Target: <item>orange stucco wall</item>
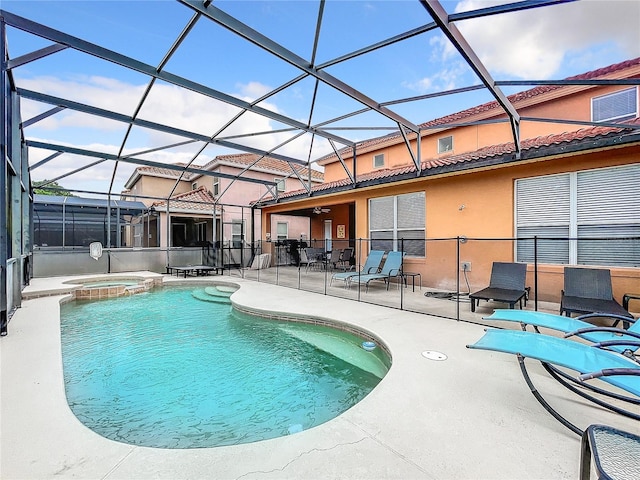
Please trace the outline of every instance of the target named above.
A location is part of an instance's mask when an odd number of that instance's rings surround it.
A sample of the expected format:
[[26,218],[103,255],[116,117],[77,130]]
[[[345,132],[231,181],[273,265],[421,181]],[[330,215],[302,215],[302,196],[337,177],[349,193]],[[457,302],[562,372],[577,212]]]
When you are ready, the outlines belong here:
[[[468,173],[421,179],[351,191],[298,202],[281,204],[266,208],[263,212],[273,212],[316,205],[332,205],[331,213],[312,218],[312,231],[323,235],[322,219],[332,217],[334,226],[343,221],[336,204],[355,202],[356,221],[353,238],[369,238],[368,213],[368,199],[378,197],[420,191],[425,191],[426,215],[426,258],[406,258],[404,270],[421,273],[424,286],[449,290],[455,289],[459,279],[461,291],[466,291],[468,280],[471,291],[487,286],[493,261],[514,261],[514,246],[510,240],[514,235],[514,187],[516,179],[619,165],[638,163],[640,159],[637,145],[588,154],[506,166]],[[538,298],[543,301],[559,301],[563,278],[563,265],[540,265],[539,270],[539,285]],[[640,270],[631,268],[611,268],[615,295],[619,301],[625,292],[640,292]],[[457,236],[465,236],[469,241],[460,245],[460,261],[470,261],[472,266],[466,280],[459,270],[457,260]],[[529,265],[527,284],[534,287],[533,266]],[[360,255],[363,261],[367,253],[367,249]]]
[[[513,138],[511,126],[508,122],[503,122],[437,130],[430,130],[422,133],[420,157],[422,161],[448,157],[489,146],[512,142]],[[615,91],[629,88],[628,86],[590,87],[579,87],[573,86],[555,90],[546,94],[521,101],[516,107],[521,117],[550,118],[591,121],[591,101],[593,97],[604,95]],[[402,140],[394,145],[381,144],[373,149],[357,154],[357,176],[376,170],[373,166],[373,157],[381,153],[385,155],[385,164],[383,168],[393,168],[405,165],[411,165],[412,161]],[[524,121],[520,123],[520,140],[530,139],[551,134],[578,130],[581,126],[558,123]],[[337,181],[348,177],[341,164],[336,160],[325,165],[325,182]],[[481,112],[464,119],[465,122],[490,119],[494,120],[507,118],[498,108],[488,112]],[[453,151],[438,154],[438,139],[453,135]],[[344,160],[349,170],[353,173],[353,160],[348,154]],[[412,151],[417,154],[415,135],[410,142]]]

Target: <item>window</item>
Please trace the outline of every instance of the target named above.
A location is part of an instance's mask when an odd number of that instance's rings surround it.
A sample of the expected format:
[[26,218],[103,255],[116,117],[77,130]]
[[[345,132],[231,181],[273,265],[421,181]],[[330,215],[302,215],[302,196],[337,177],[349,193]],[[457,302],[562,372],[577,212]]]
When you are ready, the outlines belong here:
[[453,151],[453,138],[452,136],[449,136],[438,139],[438,153],[442,153],[449,152]]
[[384,158],[384,154],[378,154],[373,157],[373,167],[375,168],[379,168],[384,167],[385,163]]
[[198,187],[198,186],[197,182],[193,182],[191,188],[192,186],[192,190],[196,190]]
[[[523,238],[538,236],[538,262],[556,264],[598,265],[635,267],[640,266],[640,243],[637,239],[640,235],[640,198],[637,194],[637,186],[640,182],[640,164],[576,172],[565,174],[516,180],[516,237]],[[517,244],[516,259],[520,262],[534,262],[534,240],[519,240]]]
[[196,228],[196,240],[199,242],[207,241],[206,240],[207,222],[198,222],[195,224]]
[[212,177],[213,179],[212,188],[212,192],[213,196],[215,196],[219,195],[219,177]]
[[403,249],[408,256],[425,257],[425,192],[415,192],[396,196],[382,197],[369,200],[369,223],[371,243],[371,249],[378,250],[390,250],[397,251]]
[[232,244],[234,248],[238,248],[242,247],[244,240],[244,220],[232,220]]
[[596,122],[607,121],[620,121],[638,117],[637,92],[636,87],[623,90],[591,99],[592,101],[592,121]]
[[275,178],[274,180],[276,183],[277,192],[284,192],[286,186],[285,179],[281,178]]
[[286,222],[277,222],[277,240],[283,240],[288,238],[288,223]]

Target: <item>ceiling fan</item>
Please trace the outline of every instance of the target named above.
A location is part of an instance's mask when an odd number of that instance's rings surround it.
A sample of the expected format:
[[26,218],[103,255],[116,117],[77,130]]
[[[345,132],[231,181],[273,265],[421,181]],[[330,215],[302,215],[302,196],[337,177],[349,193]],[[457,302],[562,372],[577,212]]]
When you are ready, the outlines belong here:
[[313,213],[316,214],[326,213],[330,212],[330,208],[315,207],[313,210]]

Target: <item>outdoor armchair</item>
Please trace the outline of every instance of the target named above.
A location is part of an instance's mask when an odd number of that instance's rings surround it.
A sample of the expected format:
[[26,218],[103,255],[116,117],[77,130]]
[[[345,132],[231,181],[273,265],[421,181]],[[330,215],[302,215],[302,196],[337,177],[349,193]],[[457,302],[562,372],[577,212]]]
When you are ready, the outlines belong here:
[[[626,310],[614,299],[613,294],[610,270],[606,269],[564,267],[564,287],[561,293],[560,315],[570,316],[574,313],[582,314],[589,313],[611,313],[627,317],[633,318],[631,314]],[[619,322],[615,321],[614,326]]]
[[512,310],[516,302],[519,302],[521,310],[522,306],[523,298],[526,305],[528,291],[525,285],[527,264],[521,263],[493,262],[490,280],[488,287],[469,295],[470,299],[471,311],[475,313],[475,308],[481,299],[507,303]]

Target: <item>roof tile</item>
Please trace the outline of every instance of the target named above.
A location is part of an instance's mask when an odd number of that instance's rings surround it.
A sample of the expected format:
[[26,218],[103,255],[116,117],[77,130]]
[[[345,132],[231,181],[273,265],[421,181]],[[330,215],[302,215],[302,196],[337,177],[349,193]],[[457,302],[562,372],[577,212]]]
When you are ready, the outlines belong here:
[[[619,128],[600,126],[593,126],[570,132],[541,136],[521,141],[521,150],[523,151],[580,140],[605,136],[631,130],[631,128]],[[513,141],[502,144],[489,146],[470,152],[425,160],[421,162],[421,170],[428,170],[444,166],[469,163],[475,161],[516,152]],[[381,169],[357,176],[358,183],[387,178],[391,178],[416,171],[416,167],[412,165],[390,169]],[[312,188],[312,192],[318,192],[351,184],[348,179],[325,183]],[[307,191],[303,189],[280,194],[278,198],[290,198],[303,194],[307,195]],[[632,127],[640,127],[640,117],[625,123]]]
[[[170,200],[170,208],[176,210],[199,210],[211,213],[211,204],[215,203],[215,198],[211,192],[205,187],[203,186],[193,190],[172,196]],[[157,210],[166,209],[167,201],[161,201],[153,203],[153,205]]]

